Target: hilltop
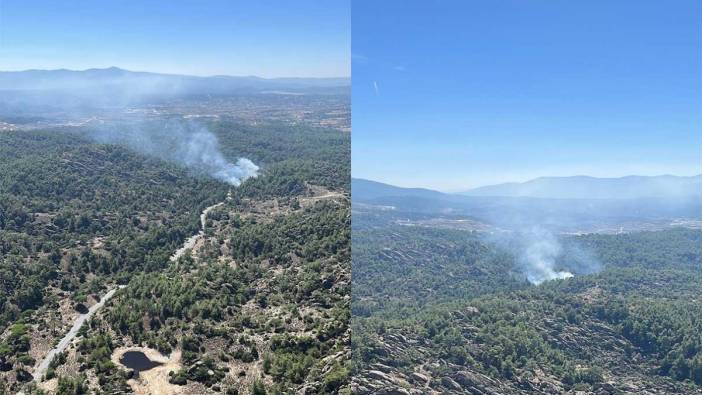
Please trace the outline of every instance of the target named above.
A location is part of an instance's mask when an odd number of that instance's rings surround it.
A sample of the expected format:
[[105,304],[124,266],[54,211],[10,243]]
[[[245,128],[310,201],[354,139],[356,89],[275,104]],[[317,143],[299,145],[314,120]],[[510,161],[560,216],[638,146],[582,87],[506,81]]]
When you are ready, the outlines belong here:
[[702,175],[691,176],[687,177],[670,175],[650,176],[643,176],[632,175],[618,178],[601,178],[586,176],[554,177],[542,177],[521,183],[507,183],[480,187],[463,192],[464,195],[473,196],[528,197],[537,198],[586,199],[622,199],[702,197]]

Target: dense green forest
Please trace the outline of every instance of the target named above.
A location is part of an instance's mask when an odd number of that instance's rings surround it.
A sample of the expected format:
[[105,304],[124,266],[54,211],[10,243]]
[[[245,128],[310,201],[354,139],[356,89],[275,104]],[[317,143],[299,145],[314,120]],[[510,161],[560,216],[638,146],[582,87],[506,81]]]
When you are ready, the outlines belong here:
[[[302,125],[270,123],[255,125],[226,120],[208,125],[220,141],[223,154],[232,160],[245,155],[261,166],[260,175],[235,188],[179,165],[139,154],[125,147],[93,141],[90,130],[11,131],[0,134],[0,280],[3,290],[0,299],[0,392],[17,390],[41,353],[33,348],[68,329],[57,324],[66,302],[78,310],[118,284],[127,285],[102,314],[82,328],[81,345],[67,358],[53,361],[46,379],[57,378],[59,393],[82,393],[86,391],[127,389],[128,374],[110,361],[110,354],[126,341],[168,353],[176,349],[182,350],[184,364],[199,362],[205,367],[174,372],[173,383],[202,382],[211,392],[236,391],[226,361],[245,361],[265,366],[263,379],[256,379],[248,390],[287,391],[310,381],[321,393],[335,392],[349,380],[344,350],[348,348],[350,240],[348,199],[350,142],[348,133]],[[229,191],[228,211],[244,211],[266,200],[288,207],[289,215],[268,216],[264,209],[256,219],[239,218],[221,210],[211,214],[218,226],[216,237],[228,245],[227,251],[208,246],[196,260],[187,255],[174,265],[168,258],[199,228],[200,214],[205,207],[224,201]],[[316,188],[331,191],[343,199],[301,206],[298,200],[312,195]],[[216,354],[213,361],[205,351],[212,339],[230,342],[231,347]],[[249,301],[262,310],[259,317],[241,310]],[[265,308],[285,311],[273,320],[265,318]],[[223,264],[216,260],[224,254],[236,264]],[[78,366],[81,374],[72,374],[68,366]],[[250,335],[236,334],[245,327]],[[331,352],[340,358],[327,358]]]
[[355,215],[353,224],[354,288],[353,315],[363,317],[391,312],[402,315],[415,313],[427,305],[450,300],[467,299],[497,290],[519,289],[528,286],[524,281],[520,281],[510,275],[513,265],[513,256],[508,253],[486,243],[464,231],[456,230],[437,230],[429,228],[400,226],[379,226],[360,215]]
[[[243,221],[234,228],[220,224],[230,231],[231,253],[224,253],[239,262],[235,267],[218,262],[219,256],[209,256],[204,267],[201,259],[184,258],[164,272],[140,275],[132,280],[105,319],[108,325],[137,343],[143,343],[166,354],[179,345],[184,346],[183,356],[186,366],[202,360],[212,369],[231,360],[239,360],[245,365],[262,361],[265,374],[271,376],[275,385],[268,390],[286,392],[307,380],[321,380],[320,393],[336,392],[346,379],[346,368],[343,362],[329,372],[321,373],[326,364],[320,358],[343,351],[350,316],[348,302],[349,284],[344,285],[345,262],[349,262],[349,216],[347,211],[335,204],[321,202],[311,208],[278,218],[262,227],[254,222]],[[174,382],[198,381],[213,385],[222,380],[184,370],[175,374]],[[313,313],[315,306],[322,307],[323,317]],[[213,355],[216,360],[207,362]]]
[[[442,391],[474,391],[528,393],[552,393],[582,390],[607,393],[651,391],[670,393],[696,393],[702,391],[702,302],[702,231],[683,229],[615,235],[588,235],[563,237],[562,243],[587,251],[604,266],[599,273],[546,282],[539,286],[529,285],[511,272],[517,260],[513,252],[479,234],[465,231],[401,226],[376,215],[354,211],[353,236],[354,265],[353,290],[353,364],[359,393],[381,391],[399,387],[428,387]],[[559,259],[569,261],[567,254]]]
[[[4,291],[0,298],[0,329],[5,327],[19,317],[23,311],[35,309],[43,304],[45,295],[44,288],[49,285],[67,291],[73,291],[85,284],[85,275],[92,273],[121,282],[125,281],[124,273],[162,268],[174,249],[189,235],[197,231],[199,210],[223,197],[228,187],[207,178],[188,176],[185,170],[169,164],[141,156],[119,147],[95,144],[74,134],[55,132],[6,132],[0,135],[0,278]],[[97,241],[102,245],[98,248],[91,248]]]
[[305,183],[324,186],[334,190],[350,191],[350,135],[344,133],[301,125],[293,125],[276,122],[264,122],[253,125],[225,119],[210,125],[210,130],[220,139],[222,151],[231,158],[241,154],[242,147],[246,147],[246,155],[256,163],[260,163],[270,177],[260,177],[242,185],[240,193],[248,195],[288,196],[300,193],[305,189],[301,186]]

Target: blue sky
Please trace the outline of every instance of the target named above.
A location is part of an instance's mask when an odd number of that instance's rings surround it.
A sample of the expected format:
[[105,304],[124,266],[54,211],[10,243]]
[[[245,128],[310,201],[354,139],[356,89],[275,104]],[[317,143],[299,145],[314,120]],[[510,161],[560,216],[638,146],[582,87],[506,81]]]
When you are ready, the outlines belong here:
[[651,0],[525,1],[386,1],[354,0],[352,9],[353,137],[353,175],[403,186],[419,186],[451,191],[506,181],[522,181],[541,176],[592,175],[606,177],[665,174],[692,175],[702,173],[702,2],[695,0],[655,1]]
[[106,1],[0,0],[0,69],[6,70],[70,68],[75,69],[116,66],[126,69],[200,75],[255,75],[265,77],[348,77],[350,73],[350,0],[240,1],[206,0],[154,1],[150,0]]

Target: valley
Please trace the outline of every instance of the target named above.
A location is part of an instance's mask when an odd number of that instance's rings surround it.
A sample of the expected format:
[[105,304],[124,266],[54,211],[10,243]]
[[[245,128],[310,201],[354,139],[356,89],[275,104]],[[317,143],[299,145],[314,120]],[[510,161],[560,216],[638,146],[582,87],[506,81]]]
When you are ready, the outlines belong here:
[[[97,138],[93,128],[105,120],[69,125],[56,121],[5,130],[0,136],[0,279],[5,291],[0,301],[0,393],[22,391],[26,394],[108,392],[180,394],[285,392],[330,393],[348,389],[350,275],[349,192],[349,134],[340,123],[319,123],[282,111],[279,119],[266,117],[264,107],[250,107],[255,120],[232,116],[187,120],[177,107],[170,107],[168,117],[160,113],[145,124],[140,120],[128,127],[169,128],[184,122],[198,122],[196,129],[182,129],[185,134],[206,130],[216,139],[221,156],[233,160],[245,156],[261,166],[258,176],[245,179],[238,187],[210,177],[210,161],[201,168],[119,140]],[[307,113],[336,117],[345,100],[343,96],[295,96],[294,101]],[[120,362],[127,351],[140,351],[160,364],[137,375]],[[286,108],[275,96],[253,96],[249,99],[280,109]],[[180,148],[182,143],[172,137],[165,143]],[[97,133],[119,129],[123,120]]]
[[[698,177],[681,178],[679,182],[685,185],[676,189],[688,188],[684,194],[672,197],[664,197],[667,190],[663,189],[659,197],[642,195],[625,198],[561,198],[559,194],[536,197],[526,196],[489,196],[443,193],[426,189],[410,188],[399,188],[394,186],[361,179],[354,179],[354,211],[388,219],[399,225],[453,229],[491,233],[517,232],[527,227],[537,225],[557,234],[567,235],[598,234],[615,234],[672,229],[679,227],[699,230],[702,226],[702,182]],[[641,177],[641,189],[657,182]],[[620,188],[628,186],[635,187],[628,178]],[[492,189],[479,189],[486,192]],[[573,182],[565,177],[567,183]],[[606,180],[611,184],[615,181]]]
[[[702,237],[696,203],[663,215],[664,208],[610,218],[608,213],[589,218],[557,215],[581,202],[557,201],[558,207],[548,215],[518,215],[531,209],[545,214],[546,204],[494,199],[490,203],[434,194],[427,190],[387,188],[387,194],[354,188],[353,231],[354,274],[352,311],[353,389],[354,393],[419,394],[423,393],[608,394],[702,394],[702,345],[698,335],[702,329],[699,312],[702,277]],[[535,282],[531,276],[550,272],[552,276]],[[507,221],[488,213],[516,214]],[[682,209],[689,219],[679,218]],[[556,280],[558,273],[569,273]]]

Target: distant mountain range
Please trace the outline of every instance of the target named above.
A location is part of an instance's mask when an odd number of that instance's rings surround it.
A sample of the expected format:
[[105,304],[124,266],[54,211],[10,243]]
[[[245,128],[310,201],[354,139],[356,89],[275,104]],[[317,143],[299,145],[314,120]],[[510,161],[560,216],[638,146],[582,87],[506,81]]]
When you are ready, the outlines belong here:
[[559,177],[543,177],[521,183],[508,183],[481,187],[461,193],[464,195],[475,196],[527,197],[538,198],[578,199],[628,199],[651,198],[686,197],[698,196],[702,199],[702,175],[687,177],[681,176],[664,175],[660,176],[629,176],[618,178],[600,178],[585,176]]
[[478,188],[467,194],[451,194],[419,188],[403,188],[368,180],[352,179],[352,200],[357,209],[370,209],[389,210],[398,218],[434,217],[457,218],[468,217],[505,228],[519,229],[536,224],[556,228],[563,231],[590,230],[622,224],[657,222],[670,223],[677,219],[691,219],[702,220],[702,176],[688,177],[663,176],[659,177],[632,177],[612,179],[600,179],[588,177],[570,177],[539,179],[520,184],[507,184]]
[[530,198],[539,199],[582,199],[586,200],[599,199],[696,198],[702,199],[702,175],[692,176],[681,176],[663,175],[661,176],[629,176],[618,178],[600,178],[585,176],[559,177],[543,177],[521,183],[507,183],[481,187],[455,194],[449,194],[422,188],[404,188],[369,180],[352,178],[353,196],[365,199],[373,199],[383,197],[405,197],[456,200],[462,196],[471,197]]
[[414,197],[432,199],[446,198],[448,196],[442,192],[421,188],[407,188],[399,187],[379,182],[364,179],[352,178],[352,195],[366,200],[370,200],[385,197]]
[[90,69],[79,71],[62,69],[50,70],[0,71],[0,91],[29,92],[64,92],[76,95],[124,92],[134,95],[218,94],[239,93],[255,93],[269,91],[288,91],[294,93],[331,93],[347,90],[350,85],[350,78],[278,78],[268,79],[250,76],[217,76],[205,77],[130,71],[114,67],[102,69]]

